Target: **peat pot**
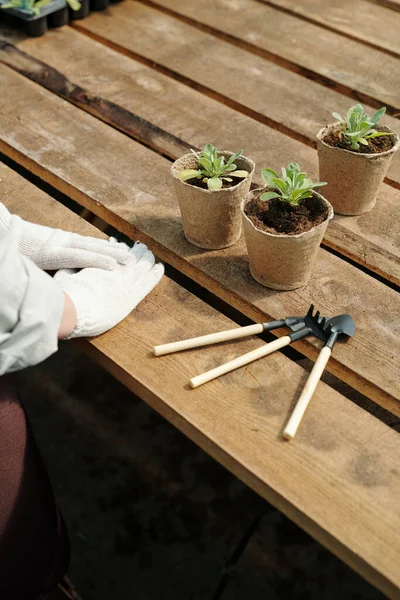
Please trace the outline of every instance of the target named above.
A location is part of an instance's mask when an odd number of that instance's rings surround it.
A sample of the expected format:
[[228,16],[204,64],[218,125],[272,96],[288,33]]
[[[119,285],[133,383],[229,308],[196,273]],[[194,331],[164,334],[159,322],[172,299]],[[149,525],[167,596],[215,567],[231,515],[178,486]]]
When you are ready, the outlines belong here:
[[[206,249],[222,249],[233,245],[241,236],[241,215],[240,208],[241,202],[249,190],[255,165],[251,159],[241,156],[235,161],[239,170],[245,170],[249,172],[249,176],[244,179],[239,179],[236,185],[212,191],[195,186],[178,178],[178,174],[185,169],[195,169],[199,167],[196,157],[190,152],[172,163],[171,171],[182,220],[185,237],[194,245]],[[218,153],[228,159],[234,153],[223,151]]]
[[338,147],[334,147],[324,142],[324,137],[340,125],[336,123],[323,128],[317,133],[317,141],[319,164],[319,180],[327,182],[325,193],[326,197],[333,207],[335,213],[346,215],[358,215],[368,212],[374,207],[379,189],[387,172],[394,153],[399,148],[400,140],[398,136],[388,128],[384,126],[379,126],[379,130],[393,133],[394,144],[389,150],[379,153],[360,153]]
[[329,202],[320,194],[313,190],[313,196],[318,198],[328,209],[328,214],[324,221],[308,230],[299,234],[270,233],[257,228],[246,214],[244,210],[248,202],[269,190],[265,187],[256,189],[248,193],[242,202],[241,209],[245,239],[249,258],[249,266],[251,274],[256,281],[262,285],[277,290],[292,290],[306,285],[310,277],[319,246],[324,236],[329,221],[333,216],[333,209]]

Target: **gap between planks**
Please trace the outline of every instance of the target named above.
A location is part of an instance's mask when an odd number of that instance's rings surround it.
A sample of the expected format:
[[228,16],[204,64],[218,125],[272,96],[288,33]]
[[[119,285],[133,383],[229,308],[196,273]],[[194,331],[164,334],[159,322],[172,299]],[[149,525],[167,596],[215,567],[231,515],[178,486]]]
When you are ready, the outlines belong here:
[[398,0],[365,0],[372,3],[389,8],[395,11],[400,12],[400,1]]

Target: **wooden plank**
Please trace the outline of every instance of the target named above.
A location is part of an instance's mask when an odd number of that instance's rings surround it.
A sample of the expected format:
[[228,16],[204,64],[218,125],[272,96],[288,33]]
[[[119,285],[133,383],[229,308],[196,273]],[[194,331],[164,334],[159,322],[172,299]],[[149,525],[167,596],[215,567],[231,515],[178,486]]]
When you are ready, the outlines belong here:
[[[176,19],[138,3],[111,7],[107,21],[98,14],[93,14],[90,18],[75,24],[76,28],[131,56],[168,75],[260,121],[316,148],[316,132],[323,126],[332,121],[331,112],[345,113],[353,101],[339,92],[329,82],[324,86],[270,61],[237,47]],[[388,176],[392,184],[400,188],[400,157],[398,152],[393,160]],[[400,134],[400,122],[392,117],[385,117],[384,122]],[[351,60],[347,61],[349,70],[358,65],[357,58],[351,54]],[[179,2],[175,10],[188,11]],[[202,2],[196,15],[205,8]],[[356,93],[353,98],[359,102],[360,96]],[[129,35],[133,29],[136,35]],[[400,101],[397,94],[398,106]]]
[[[124,57],[69,28],[51,33],[42,40],[28,39],[17,47],[6,44],[0,51],[0,60],[29,78],[138,140],[174,159],[186,152],[190,146],[202,147],[207,141],[212,121],[213,144],[235,148],[245,147],[247,153],[255,159],[258,166],[256,178],[262,166],[268,165],[277,168],[292,161],[294,157],[313,177],[318,178],[317,154],[295,140],[290,139],[243,115],[137,62]],[[327,231],[325,243],[393,282],[400,285],[400,249],[394,242],[400,235],[400,192],[384,185],[380,194],[377,206],[372,213],[358,217],[344,218],[337,216]],[[67,45],[72,51],[66,56],[65,49]],[[267,135],[270,144],[263,144]],[[226,129],[227,121],[231,126]]]
[[[195,248],[184,239],[177,205],[170,181],[170,162],[19,75],[4,65],[0,65],[0,83],[7,92],[7,101],[1,113],[0,150],[132,238],[139,237],[148,243],[158,255],[252,319],[260,321],[304,312],[312,301],[326,315],[348,312],[356,319],[358,335],[347,344],[338,344],[328,367],[331,372],[395,414],[400,414],[400,379],[396,370],[399,341],[400,308],[396,292],[324,250],[320,249],[312,278],[308,286],[292,292],[278,294],[258,285],[249,274],[244,238],[234,246],[224,251],[208,252]],[[297,342],[296,347],[311,359],[316,356],[318,347],[314,339]]]
[[299,16],[318,25],[348,36],[363,43],[374,47],[379,50],[384,50],[396,56],[400,56],[400,40],[399,36],[400,24],[400,15],[395,14],[387,8],[360,0],[352,0],[351,8],[346,0],[335,0],[334,4],[321,0],[302,0],[298,3],[294,0],[260,0],[262,3],[282,9],[295,16]]
[[371,2],[384,6],[393,10],[400,11],[400,0],[368,0]]
[[[397,533],[400,526],[400,473],[399,469],[400,439],[394,431],[324,384],[320,385],[295,443],[284,443],[279,434],[304,381],[305,373],[300,367],[279,353],[199,389],[193,391],[186,385],[190,374],[210,367],[221,360],[262,344],[261,339],[243,340],[234,344],[156,358],[150,352],[152,345],[184,335],[197,335],[207,330],[219,330],[232,327],[231,321],[164,276],[161,283],[125,321],[108,333],[92,340],[83,340],[78,344],[123,383],[258,493],[278,508],[390,597],[398,598],[400,579],[398,564],[400,556],[400,539]],[[103,235],[3,165],[0,169],[1,197],[11,211],[17,211],[23,217],[49,226],[66,228],[85,235]]]
[[[145,5],[169,9],[175,14],[190,19],[190,23],[200,26],[270,60],[346,93],[377,105],[385,104],[392,112],[398,112],[400,105],[398,82],[399,63],[397,58],[310,23],[255,0],[205,0],[200,3],[192,0],[183,3],[178,0],[141,0]],[[139,3],[134,2],[134,12],[140,14]],[[94,19],[90,18],[89,30]],[[186,57],[192,59],[190,54]]]

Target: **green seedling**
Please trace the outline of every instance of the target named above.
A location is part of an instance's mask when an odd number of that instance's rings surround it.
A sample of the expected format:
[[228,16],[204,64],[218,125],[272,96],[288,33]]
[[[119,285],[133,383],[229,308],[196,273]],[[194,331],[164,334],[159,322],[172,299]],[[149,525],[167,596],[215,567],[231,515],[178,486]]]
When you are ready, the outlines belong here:
[[295,207],[307,198],[312,197],[312,189],[326,185],[326,182],[319,182],[315,183],[306,177],[306,173],[301,171],[298,163],[291,162],[286,169],[282,167],[282,177],[279,177],[277,173],[273,170],[265,167],[261,172],[263,180],[267,183],[268,187],[277,191],[270,191],[263,193],[259,199],[265,201],[276,198]]
[[13,8],[17,8],[25,10],[30,11],[33,15],[38,16],[40,15],[40,7],[46,6],[46,5],[50,4],[51,0],[11,0],[1,6],[2,9]]
[[200,153],[190,150],[197,157],[199,169],[186,169],[181,171],[178,176],[183,182],[195,178],[200,179],[207,184],[209,191],[222,189],[223,181],[233,182],[233,178],[244,179],[250,174],[244,170],[238,170],[234,161],[242,155],[243,150],[234,154],[225,162],[225,156],[219,156],[216,148],[211,144],[207,144]]
[[[49,5],[51,2],[51,0],[11,0],[0,7],[3,9],[14,8],[18,8],[24,10],[30,11],[34,16],[40,16],[40,8]],[[72,10],[76,11],[80,9],[82,4],[77,0],[66,0],[68,5],[70,6]]]
[[374,127],[385,113],[387,108],[383,107],[373,114],[372,117],[365,113],[362,104],[356,104],[348,110],[347,115],[344,119],[336,112],[332,113],[332,116],[339,121],[343,129],[341,135],[344,139],[352,148],[356,150],[360,148],[360,144],[368,146],[368,139],[383,136],[393,135],[389,132],[380,132],[375,130]]

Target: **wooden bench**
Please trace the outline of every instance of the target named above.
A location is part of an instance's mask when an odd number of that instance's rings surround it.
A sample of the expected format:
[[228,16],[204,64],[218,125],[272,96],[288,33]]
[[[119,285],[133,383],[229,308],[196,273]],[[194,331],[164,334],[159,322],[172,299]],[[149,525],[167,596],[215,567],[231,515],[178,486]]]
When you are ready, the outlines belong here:
[[[400,152],[395,155],[373,212],[357,217],[336,216],[328,228],[309,285],[297,291],[279,294],[260,287],[250,276],[244,242],[220,252],[203,252],[185,241],[169,174],[171,161],[188,150],[211,141],[219,147],[243,150],[257,162],[257,184],[262,166],[277,168],[296,159],[314,179],[318,177],[315,131],[330,121],[333,110],[343,113],[358,100],[370,111],[386,103],[388,111],[384,122],[399,133],[399,0],[353,0],[358,19],[347,22],[348,1],[337,0],[334,6],[319,0],[186,0],[131,0],[34,40],[0,26],[0,85],[5,94],[0,115],[0,152],[132,239],[144,240],[161,259],[251,320],[258,322],[301,312],[313,301],[324,314],[351,313],[358,326],[356,338],[336,346],[328,368],[340,380],[400,417],[400,378],[398,373],[400,305],[396,286],[400,280]],[[392,598],[399,598],[399,435],[326,385],[321,385],[294,446],[282,442],[280,433],[307,373],[283,355],[271,357],[197,390],[187,389],[187,378],[264,342],[257,339],[156,359],[150,355],[150,345],[233,326],[227,318],[167,278],[120,327],[95,340],[80,342],[80,346],[208,452]],[[64,225],[89,234],[93,229],[7,169],[2,170],[10,204],[32,220]],[[295,349],[314,360],[320,344],[311,339],[298,342]]]
[[[320,249],[309,286],[279,295],[258,285],[249,274],[244,239],[222,252],[206,252],[193,248],[183,236],[176,200],[169,179],[169,161],[28,80],[4,65],[0,65],[0,80],[7,92],[8,101],[2,113],[2,125],[0,133],[0,148],[12,158],[133,239],[138,238],[145,242],[164,260],[255,321],[263,321],[301,312],[313,301],[324,314],[351,313],[358,326],[357,336],[345,344],[338,345],[327,367],[333,374],[400,417],[400,379],[397,375],[397,357],[400,353],[400,339],[398,332],[400,309],[397,292],[325,250]],[[297,342],[295,347],[313,360],[320,348],[313,338]],[[392,220],[393,227],[398,227],[399,220]]]
[[[306,377],[306,372],[292,361],[279,353],[195,390],[188,388],[188,377],[265,343],[258,339],[251,339],[227,345],[156,358],[150,352],[154,344],[232,327],[230,320],[165,276],[161,283],[124,322],[109,332],[95,339],[78,341],[78,346],[213,457],[391,598],[398,598],[400,589],[399,556],[400,498],[399,437],[396,432],[322,382],[294,444],[281,439],[281,431]],[[4,165],[0,165],[0,200],[12,211],[31,221],[99,237],[104,235]]]

